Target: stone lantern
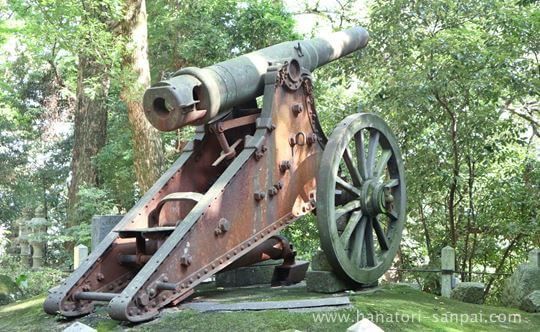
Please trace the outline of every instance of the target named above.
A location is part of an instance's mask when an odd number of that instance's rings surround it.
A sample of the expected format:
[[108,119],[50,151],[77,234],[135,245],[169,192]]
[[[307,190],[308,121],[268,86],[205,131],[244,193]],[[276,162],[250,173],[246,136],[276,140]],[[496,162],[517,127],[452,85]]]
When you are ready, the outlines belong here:
[[45,216],[44,208],[42,206],[38,206],[35,211],[35,217],[30,220],[29,225],[31,229],[31,234],[29,237],[29,241],[31,246],[33,250],[32,261],[32,267],[37,268],[42,267],[45,253],[46,237],[47,228],[48,222]]
[[31,208],[25,207],[22,211],[22,217],[18,221],[19,234],[18,239],[19,244],[20,248],[20,252],[21,264],[25,267],[31,267],[31,247],[29,241],[30,228],[29,225],[33,213]]
[[22,221],[22,216],[21,216],[15,220],[12,228],[13,232],[12,233],[8,238],[10,240],[10,244],[7,248],[7,253],[11,256],[12,256],[16,257],[20,255],[20,244],[19,240],[20,232],[20,225]]

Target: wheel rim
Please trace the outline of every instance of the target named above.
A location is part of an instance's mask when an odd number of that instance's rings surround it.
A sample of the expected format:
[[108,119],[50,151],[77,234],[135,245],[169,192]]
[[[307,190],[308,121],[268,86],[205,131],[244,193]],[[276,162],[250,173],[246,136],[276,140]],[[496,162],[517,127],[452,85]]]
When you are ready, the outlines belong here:
[[332,266],[339,273],[358,283],[367,284],[375,282],[390,266],[398,250],[405,221],[406,201],[406,187],[402,159],[395,137],[382,119],[373,114],[362,113],[349,116],[338,125],[330,137],[323,153],[317,181],[317,218],[322,247]]

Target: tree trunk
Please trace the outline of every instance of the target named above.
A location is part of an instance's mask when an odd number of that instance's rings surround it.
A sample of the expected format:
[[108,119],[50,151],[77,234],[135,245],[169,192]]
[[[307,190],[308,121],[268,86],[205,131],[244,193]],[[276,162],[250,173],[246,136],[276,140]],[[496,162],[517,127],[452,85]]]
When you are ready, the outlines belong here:
[[453,248],[457,248],[457,239],[456,216],[455,212],[456,210],[456,206],[455,202],[456,198],[458,184],[459,170],[459,157],[457,143],[457,117],[455,113],[449,112],[451,119],[451,127],[450,131],[451,135],[452,151],[452,179],[449,190],[448,208],[449,218],[451,237],[451,243]]
[[467,262],[469,265],[469,271],[471,271],[471,266],[473,258],[472,253],[469,251],[470,247],[470,238],[473,231],[473,224],[475,224],[475,216],[474,193],[475,169],[475,164],[472,160],[470,155],[467,156],[468,178],[468,196],[469,210],[467,214],[467,221],[465,238],[464,247],[464,252],[462,257],[461,272],[462,281],[470,281],[470,273],[468,274],[466,273],[467,267]]
[[432,248],[431,239],[428,228],[426,218],[424,213],[423,204],[424,203],[420,203],[419,206],[420,216],[420,220],[421,220],[424,232],[426,246],[430,262],[433,262],[435,256]]
[[125,0],[126,14],[121,26],[121,34],[128,39],[126,53],[123,62],[124,69],[128,74],[121,91],[121,99],[127,104],[129,121],[132,131],[132,137],[134,156],[134,164],[137,181],[142,192],[146,192],[160,176],[164,161],[160,136],[158,131],[150,125],[145,116],[142,105],[142,96],[145,90],[150,84],[150,72],[147,54],[147,18],[145,0]]
[[[440,95],[438,91],[434,91],[434,95],[439,104],[448,115],[451,121],[450,126],[450,136],[452,148],[452,180],[450,184],[447,204],[450,233],[451,246],[456,249],[458,239],[456,223],[456,199],[458,187],[458,182],[460,166],[459,160],[460,162],[458,144],[458,129],[457,114],[453,111],[451,109],[448,102],[444,97]],[[457,262],[457,256],[456,258],[456,264]]]
[[84,185],[98,185],[98,175],[92,159],[97,155],[101,148],[105,145],[107,129],[107,109],[105,104],[109,89],[109,80],[107,67],[84,55],[80,55],[78,67],[77,100],[74,117],[74,138],[73,153],[71,163],[71,181],[69,185],[68,192],[67,226],[71,227],[78,224],[76,209],[80,187]]
[[515,245],[515,244],[519,242],[523,236],[524,235],[520,233],[513,239],[505,250],[501,259],[495,270],[495,272],[490,278],[485,288],[484,293],[484,297],[487,297],[494,282],[503,267],[506,260],[509,256],[513,249]]

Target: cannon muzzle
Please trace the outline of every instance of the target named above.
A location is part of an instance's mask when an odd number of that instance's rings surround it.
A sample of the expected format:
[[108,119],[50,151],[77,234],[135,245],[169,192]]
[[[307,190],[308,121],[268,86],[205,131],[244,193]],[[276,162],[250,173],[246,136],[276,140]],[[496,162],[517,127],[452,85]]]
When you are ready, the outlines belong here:
[[264,83],[263,76],[272,64],[295,59],[289,71],[292,80],[300,82],[301,67],[311,71],[334,60],[338,59],[366,46],[368,39],[368,34],[366,30],[360,27],[353,28],[310,40],[291,41],[282,43],[259,50],[204,68],[189,67],[179,70],[172,78],[160,82],[147,89],[144,95],[143,104],[146,116],[153,126],[162,131],[171,131],[187,125],[200,125],[209,121],[221,112],[226,111],[235,106],[244,104],[263,94]]

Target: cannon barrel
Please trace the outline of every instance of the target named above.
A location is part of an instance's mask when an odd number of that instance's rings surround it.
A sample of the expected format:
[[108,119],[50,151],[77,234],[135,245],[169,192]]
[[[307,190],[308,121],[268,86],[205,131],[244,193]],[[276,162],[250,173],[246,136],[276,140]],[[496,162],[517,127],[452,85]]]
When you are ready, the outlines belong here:
[[285,42],[246,54],[205,68],[188,67],[180,70],[171,78],[156,84],[146,90],[143,100],[143,105],[146,116],[153,126],[162,131],[171,131],[187,125],[199,125],[207,122],[222,112],[246,103],[263,94],[264,82],[262,78],[272,64],[295,59],[289,66],[288,75],[293,82],[300,82],[301,67],[311,71],[327,63],[340,58],[366,46],[368,39],[368,34],[366,30],[360,27],[353,28],[310,40],[301,40]]

